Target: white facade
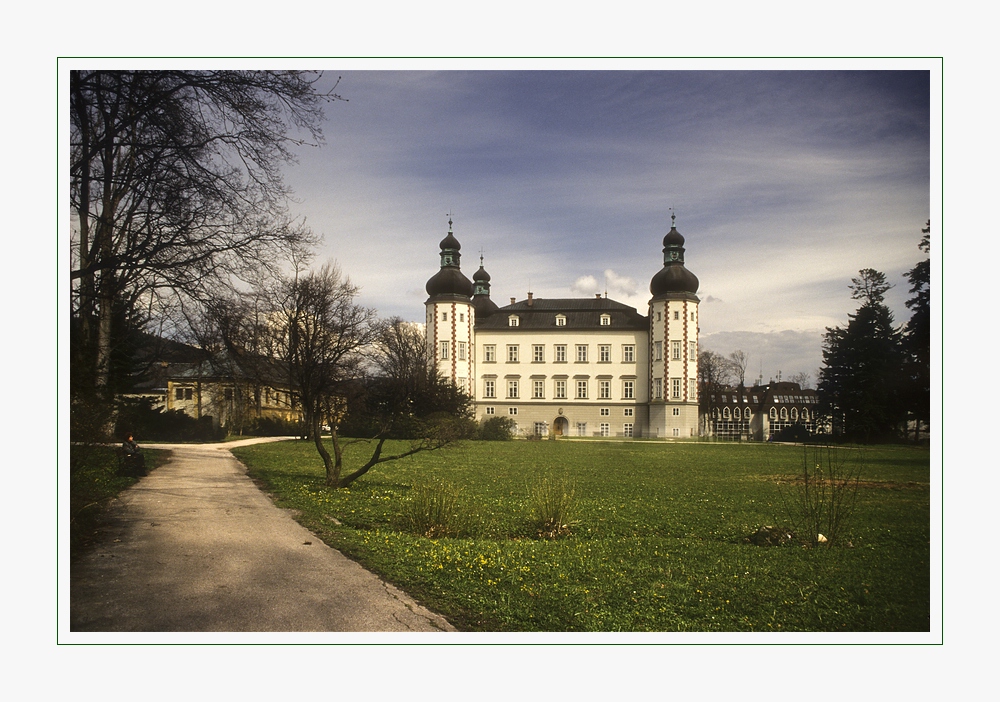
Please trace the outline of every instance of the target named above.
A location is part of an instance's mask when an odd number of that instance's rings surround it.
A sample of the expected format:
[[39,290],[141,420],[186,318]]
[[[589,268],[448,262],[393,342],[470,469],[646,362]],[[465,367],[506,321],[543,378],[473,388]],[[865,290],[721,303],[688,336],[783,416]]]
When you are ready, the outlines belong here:
[[481,265],[472,282],[460,272],[460,244],[450,230],[441,244],[441,270],[427,282],[426,322],[427,344],[433,350],[439,372],[473,397],[478,420],[500,415],[513,417],[522,435],[690,438],[698,434],[698,352],[699,304],[697,278],[684,268],[684,239],[673,226],[664,239],[664,265],[651,281],[648,317],[632,308],[607,298],[542,300],[529,293],[527,299],[500,308],[490,300],[490,278]]
[[508,331],[491,329],[476,332],[477,383],[473,393],[478,418],[483,419],[493,415],[508,415],[515,420],[521,433],[547,435],[551,433],[573,436],[646,436],[646,405],[648,401],[648,345],[646,332],[631,330],[522,330],[511,326]]
[[454,300],[447,300],[426,303],[426,329],[428,348],[434,349],[434,355],[439,373],[468,394],[472,394],[471,383],[475,376],[474,341],[475,310],[470,303]]

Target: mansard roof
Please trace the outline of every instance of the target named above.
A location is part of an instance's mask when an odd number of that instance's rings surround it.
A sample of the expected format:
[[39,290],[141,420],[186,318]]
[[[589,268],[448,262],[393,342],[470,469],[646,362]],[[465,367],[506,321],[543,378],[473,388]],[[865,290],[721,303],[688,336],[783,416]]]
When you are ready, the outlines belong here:
[[[721,407],[728,405],[748,406],[765,410],[773,406],[783,406],[814,405],[818,404],[818,392],[814,389],[802,388],[796,383],[785,381],[747,387],[726,386],[714,388],[710,392],[710,405]],[[744,397],[749,401],[743,402]]]
[[[486,318],[476,320],[476,330],[532,330],[577,331],[582,329],[607,331],[624,330],[648,330],[648,317],[640,314],[634,308],[606,297],[554,299],[530,298],[501,307]],[[519,318],[517,327],[509,327],[509,319],[512,314]],[[610,315],[610,325],[601,325],[601,318],[605,315]],[[565,325],[557,326],[558,316],[565,316]]]

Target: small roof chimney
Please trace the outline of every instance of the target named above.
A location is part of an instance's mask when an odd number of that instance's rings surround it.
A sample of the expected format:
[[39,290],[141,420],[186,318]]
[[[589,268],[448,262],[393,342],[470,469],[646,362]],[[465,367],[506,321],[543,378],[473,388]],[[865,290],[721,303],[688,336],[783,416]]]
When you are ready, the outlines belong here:
[[600,293],[596,293],[595,295],[596,299],[601,299],[602,295]]
[[528,307],[533,307],[533,293],[528,291],[527,296],[527,303]]
[[510,303],[511,305],[515,304],[516,300],[515,296],[510,298]]

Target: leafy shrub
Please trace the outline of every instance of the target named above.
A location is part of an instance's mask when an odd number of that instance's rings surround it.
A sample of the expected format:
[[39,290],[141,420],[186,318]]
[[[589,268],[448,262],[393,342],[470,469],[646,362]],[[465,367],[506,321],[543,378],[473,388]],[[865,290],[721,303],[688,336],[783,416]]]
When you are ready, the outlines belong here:
[[119,404],[115,433],[121,440],[131,433],[138,442],[149,441],[176,441],[209,442],[222,440],[226,434],[225,428],[215,426],[212,417],[208,416],[197,418],[192,417],[180,410],[165,411],[161,408],[152,406],[152,400],[148,398],[124,399]]
[[578,524],[574,517],[576,512],[575,489],[565,479],[557,480],[543,478],[529,488],[529,494],[532,513],[532,530],[538,537],[551,539],[570,535],[572,528]]
[[799,443],[809,441],[812,437],[808,430],[801,424],[793,424],[782,429],[774,434],[773,440],[783,442],[795,442]]
[[511,417],[505,416],[493,416],[483,421],[479,428],[477,436],[478,440],[491,441],[505,441],[514,439],[515,422]]
[[305,432],[304,422],[295,421],[287,421],[280,418],[262,417],[252,419],[249,428],[244,431],[245,435],[262,437],[269,436],[302,436]]
[[795,532],[805,544],[815,547],[822,545],[829,547],[842,540],[854,510],[864,464],[864,454],[858,448],[837,448],[829,446],[804,446],[802,471],[792,483],[792,488],[781,493],[782,503]]
[[469,534],[471,524],[468,516],[463,512],[459,503],[461,493],[459,489],[446,481],[432,484],[417,485],[412,489],[410,499],[404,503],[402,518],[404,530],[414,534],[430,538],[455,537]]

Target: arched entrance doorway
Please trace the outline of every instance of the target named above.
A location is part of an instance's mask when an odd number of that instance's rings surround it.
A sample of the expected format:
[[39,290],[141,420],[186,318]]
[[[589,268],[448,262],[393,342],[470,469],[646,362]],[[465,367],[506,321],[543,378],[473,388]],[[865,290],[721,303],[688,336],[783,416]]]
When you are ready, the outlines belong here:
[[568,434],[568,428],[569,424],[567,418],[560,416],[553,421],[553,432],[555,436],[562,436]]

